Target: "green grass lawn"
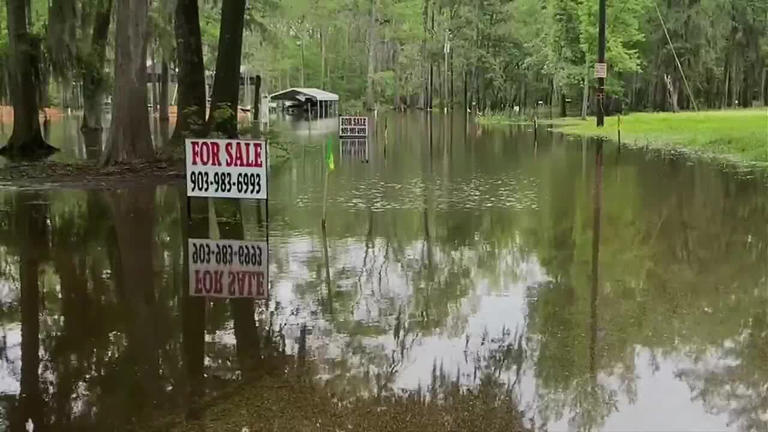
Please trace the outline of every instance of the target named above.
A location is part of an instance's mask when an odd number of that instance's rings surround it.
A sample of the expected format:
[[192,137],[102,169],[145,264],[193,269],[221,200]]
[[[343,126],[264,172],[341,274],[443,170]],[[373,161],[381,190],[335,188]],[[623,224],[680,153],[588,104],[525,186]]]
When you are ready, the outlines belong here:
[[[622,144],[665,149],[679,149],[740,162],[753,162],[764,163],[768,162],[768,108],[734,110],[672,113],[638,113],[622,116],[621,137]],[[553,122],[555,130],[568,134],[587,136],[603,136],[613,140],[617,139],[617,117],[608,117],[602,130],[596,127],[594,117],[584,120],[572,118],[561,119]]]

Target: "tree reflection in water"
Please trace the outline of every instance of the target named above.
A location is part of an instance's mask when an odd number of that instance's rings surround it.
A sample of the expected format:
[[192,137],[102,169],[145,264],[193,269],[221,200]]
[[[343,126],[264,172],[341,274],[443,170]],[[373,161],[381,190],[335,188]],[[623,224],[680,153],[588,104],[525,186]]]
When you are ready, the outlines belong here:
[[[431,154],[427,145],[397,151],[397,142],[429,123],[426,119],[394,118],[386,161],[381,146],[371,145],[370,162],[336,170],[326,233],[319,229],[319,206],[313,207],[312,183],[323,171],[311,148],[301,150],[309,156],[275,169],[270,180],[278,199],[270,209],[275,240],[270,246],[273,297],[267,306],[247,301],[208,301],[187,296],[186,239],[217,232],[224,238],[259,238],[262,213],[243,203],[193,200],[193,223],[186,224],[186,198],[177,187],[103,191],[6,192],[0,195],[0,323],[4,337],[0,345],[1,421],[17,429],[23,416],[53,430],[111,430],[180,412],[203,418],[217,396],[235,393],[238,382],[260,382],[264,375],[320,377],[314,382],[343,400],[417,401],[449,400],[460,389],[510,405],[511,398],[542,426],[569,424],[574,429],[593,430],[605,427],[626,406],[645,396],[638,385],[646,377],[671,364],[687,393],[683,403],[729,418],[734,428],[759,430],[766,420],[765,382],[768,238],[768,200],[762,183],[705,165],[693,165],[624,149],[620,157],[606,144],[601,179],[587,162],[593,143],[579,147],[555,135],[540,134],[534,159],[530,143],[507,145],[518,135],[484,130],[479,139],[464,135],[464,120],[456,124],[466,143],[434,137]],[[601,193],[592,195],[598,179]]]

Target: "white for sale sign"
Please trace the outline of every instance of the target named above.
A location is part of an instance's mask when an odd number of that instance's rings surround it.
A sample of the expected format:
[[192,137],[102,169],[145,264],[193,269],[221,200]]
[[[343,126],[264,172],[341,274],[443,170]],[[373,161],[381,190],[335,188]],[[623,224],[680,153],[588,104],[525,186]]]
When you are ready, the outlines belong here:
[[186,147],[187,196],[192,197],[236,198],[241,199],[267,199],[267,155],[265,142],[254,140],[187,139]]
[[257,242],[228,240],[188,239],[190,295],[223,298],[242,298],[267,299],[269,294],[267,277],[268,263],[268,248],[266,242]]
[[607,64],[605,63],[596,63],[595,66],[595,70],[594,74],[595,78],[606,78],[607,76]]
[[368,117],[363,117],[343,116],[339,118],[339,133],[340,137],[368,137]]

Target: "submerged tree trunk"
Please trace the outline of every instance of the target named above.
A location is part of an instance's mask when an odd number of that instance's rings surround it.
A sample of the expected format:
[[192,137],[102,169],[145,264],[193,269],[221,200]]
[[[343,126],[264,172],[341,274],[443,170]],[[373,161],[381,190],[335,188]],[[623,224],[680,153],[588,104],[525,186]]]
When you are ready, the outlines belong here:
[[321,72],[320,70],[321,78],[321,88],[326,88],[325,82],[326,58],[326,41],[325,30],[321,29],[320,33],[321,57]]
[[133,0],[117,2],[117,13],[115,61],[115,84],[110,135],[101,161],[103,165],[153,158],[154,154],[150,132],[147,108],[147,76],[146,67],[148,0]]
[[374,99],[374,84],[375,62],[375,53],[376,43],[375,39],[376,35],[375,29],[376,23],[376,0],[371,0],[370,21],[368,31],[368,60],[367,73],[366,96],[366,108],[373,111],[375,102]]
[[82,73],[81,77],[83,84],[83,118],[81,130],[100,130],[104,127],[102,123],[105,87],[106,83],[105,70],[106,47],[111,18],[113,0],[98,0],[94,20],[90,50],[82,56]]
[[664,78],[667,88],[667,96],[670,107],[674,113],[679,112],[678,97],[678,90],[675,86],[670,76],[665,74]]
[[158,81],[159,77],[157,73],[157,66],[155,54],[156,49],[153,45],[151,52],[151,69],[152,67],[151,82],[152,108],[151,112],[156,112],[159,108],[159,90]]
[[237,136],[237,123],[240,77],[240,69],[245,6],[245,0],[223,0],[216,66],[208,125],[211,132],[217,132],[232,139]]
[[7,21],[9,41],[10,85],[14,113],[13,126],[13,131],[6,146],[0,149],[0,155],[11,158],[34,159],[48,156],[56,150],[45,142],[41,133],[38,115],[38,89],[40,82],[39,66],[40,62],[40,43],[29,33],[26,1],[22,0],[6,0],[7,12]]
[[583,82],[583,89],[581,111],[581,117],[584,121],[586,119],[588,110],[589,94],[589,65],[587,64]]
[[198,6],[197,0],[178,0],[175,13],[175,23],[174,27],[178,59],[178,97],[176,126],[171,141],[180,144],[182,139],[186,137],[202,137],[207,134],[205,121],[206,103],[206,87]]
[[159,120],[166,123],[169,119],[169,66],[167,61],[163,58],[161,66],[161,76],[159,96]]

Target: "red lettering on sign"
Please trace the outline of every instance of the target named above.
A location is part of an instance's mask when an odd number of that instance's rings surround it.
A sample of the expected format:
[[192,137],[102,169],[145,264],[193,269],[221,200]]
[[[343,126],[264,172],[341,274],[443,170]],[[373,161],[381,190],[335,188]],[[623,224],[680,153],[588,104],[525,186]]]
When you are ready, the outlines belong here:
[[245,166],[249,167],[253,167],[256,165],[251,157],[251,154],[250,143],[244,143],[245,149]]
[[263,162],[262,157],[262,147],[261,143],[254,143],[254,167],[262,167]]
[[206,294],[210,294],[212,292],[213,286],[213,277],[210,271],[205,271],[203,275],[203,290]]
[[224,272],[218,270],[214,272],[214,285],[213,292],[216,294],[222,294],[223,290],[223,282],[222,280]]
[[225,146],[226,161],[225,164],[227,167],[231,167],[232,163],[233,156],[232,151],[232,143],[228,141]]
[[228,276],[229,281],[228,282],[228,293],[230,297],[234,297],[236,292],[236,273],[232,272],[230,272]]
[[200,270],[195,270],[195,285],[194,294],[202,294],[203,290],[203,286],[204,284],[202,279]]
[[217,166],[221,166],[220,157],[219,152],[220,154],[220,148],[219,143],[215,142],[211,142],[211,165]]
[[214,141],[209,142],[205,141],[200,142],[196,141],[191,141],[192,149],[192,164],[206,166],[210,165],[217,166],[221,166],[219,143]]
[[193,141],[191,142],[192,150],[192,164],[196,166],[199,162],[199,144],[201,144],[197,141]]
[[242,148],[239,141],[236,144],[235,157],[234,164],[233,166],[237,167],[244,166],[242,150]]
[[256,275],[256,296],[259,297],[264,297],[265,295],[264,284],[264,273],[262,272],[257,272]]

